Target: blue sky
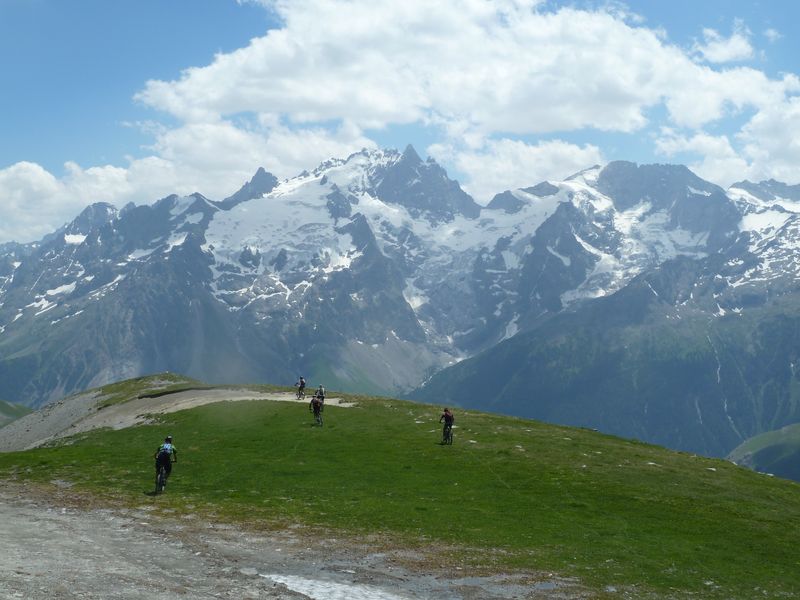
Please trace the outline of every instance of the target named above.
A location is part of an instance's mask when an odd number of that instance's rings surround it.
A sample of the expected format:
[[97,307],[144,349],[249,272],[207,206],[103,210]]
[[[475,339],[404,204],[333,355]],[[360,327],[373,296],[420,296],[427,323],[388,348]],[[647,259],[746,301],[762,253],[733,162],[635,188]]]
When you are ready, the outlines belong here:
[[34,241],[74,217],[87,204],[98,201],[145,204],[169,194],[199,192],[218,200],[232,193],[261,166],[284,179],[333,156],[345,156],[364,147],[402,147],[411,142],[420,154],[434,157],[482,203],[503,190],[567,176],[583,168],[616,159],[687,164],[700,175],[725,187],[736,180],[773,178],[800,184],[800,47],[791,25],[800,22],[800,4],[792,1],[686,0],[621,2],[521,0],[407,0],[402,3],[357,0],[0,0],[0,132],[0,241]]

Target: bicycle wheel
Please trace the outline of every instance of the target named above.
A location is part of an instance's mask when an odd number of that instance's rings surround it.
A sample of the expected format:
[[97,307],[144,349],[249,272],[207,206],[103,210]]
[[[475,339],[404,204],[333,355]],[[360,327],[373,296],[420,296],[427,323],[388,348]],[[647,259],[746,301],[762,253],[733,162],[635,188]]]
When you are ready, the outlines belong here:
[[452,428],[447,426],[444,430],[443,435],[443,439],[442,444],[445,445],[451,445],[452,443],[453,436],[452,435]]
[[160,493],[165,489],[166,483],[166,470],[163,466],[159,468],[156,483],[156,493]]

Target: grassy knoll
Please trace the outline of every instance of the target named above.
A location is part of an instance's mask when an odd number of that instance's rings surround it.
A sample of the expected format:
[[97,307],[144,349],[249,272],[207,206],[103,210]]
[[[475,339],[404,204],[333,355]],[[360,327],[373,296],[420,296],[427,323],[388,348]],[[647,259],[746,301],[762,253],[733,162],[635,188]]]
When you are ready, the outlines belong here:
[[[101,409],[112,405],[126,402],[138,397],[156,397],[187,390],[198,390],[229,387],[209,385],[197,380],[173,373],[168,372],[152,375],[148,375],[111,384],[97,389],[102,397],[98,405]],[[283,387],[268,385],[254,385],[250,386],[234,385],[235,389],[283,390]]]
[[156,375],[150,375],[118,382],[100,388],[102,399],[99,405],[101,408],[128,401],[139,396],[173,392],[207,386],[201,382],[172,373],[163,373]]
[[30,413],[31,409],[22,405],[7,402],[0,400],[0,429],[12,421],[25,415]]
[[731,452],[728,457],[732,461],[760,472],[773,474],[784,478],[800,481],[800,424],[793,424],[778,430],[766,432],[749,439]]
[[[297,523],[355,534],[376,533],[401,545],[439,547],[444,562],[494,570],[526,569],[576,577],[602,597],[617,597],[606,586],[633,591],[634,596],[722,598],[791,597],[800,589],[800,573],[797,547],[800,531],[800,485],[763,476],[724,461],[701,458],[592,432],[470,411],[458,411],[454,446],[438,446],[438,408],[388,399],[355,397],[356,408],[326,407],[324,428],[311,427],[312,418],[303,404],[263,401],[213,404],[164,416],[161,423],[117,431],[96,431],[58,447],[0,455],[0,476],[44,482],[56,479],[73,481],[76,488],[135,505],[151,502],[168,511],[213,514],[215,518],[269,527]],[[153,451],[166,433],[174,434],[180,458],[165,495],[150,498]]]

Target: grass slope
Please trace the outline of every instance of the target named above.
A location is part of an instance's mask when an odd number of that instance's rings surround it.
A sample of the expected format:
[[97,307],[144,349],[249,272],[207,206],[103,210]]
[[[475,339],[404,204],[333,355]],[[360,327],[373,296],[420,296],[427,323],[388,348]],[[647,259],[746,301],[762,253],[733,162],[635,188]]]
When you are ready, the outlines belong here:
[[33,411],[29,408],[21,405],[0,400],[0,428],[21,417]]
[[[800,487],[792,482],[766,477],[721,460],[706,459],[589,431],[470,411],[458,411],[454,446],[439,446],[438,408],[395,400],[354,396],[355,408],[326,407],[324,428],[311,427],[312,418],[303,404],[263,401],[212,404],[163,416],[161,423],[117,431],[99,430],[54,447],[0,455],[0,476],[42,482],[67,479],[80,489],[113,501],[138,505],[148,501],[171,513],[197,513],[218,519],[270,527],[296,523],[339,531],[343,535],[378,534],[400,545],[435,548],[442,562],[476,569],[545,571],[578,579],[600,597],[618,597],[606,588],[626,589],[638,597],[685,597],[690,594],[704,598],[792,597],[800,587],[796,545],[800,528]],[[180,459],[165,495],[151,498],[153,451],[166,433],[174,434]]]
[[766,432],[747,440],[733,451],[728,458],[736,463],[750,468],[759,472],[773,474],[780,477],[800,481],[800,424],[794,424],[775,431]]

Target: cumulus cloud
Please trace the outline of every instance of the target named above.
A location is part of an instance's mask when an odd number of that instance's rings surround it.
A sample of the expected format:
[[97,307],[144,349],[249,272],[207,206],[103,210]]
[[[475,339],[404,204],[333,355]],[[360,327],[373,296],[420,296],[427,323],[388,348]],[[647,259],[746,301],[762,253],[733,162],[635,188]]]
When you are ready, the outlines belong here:
[[770,43],[774,43],[783,38],[783,35],[777,30],[773,28],[769,28],[764,31],[764,35]]
[[747,60],[754,56],[754,50],[750,42],[751,32],[747,29],[742,21],[738,20],[734,22],[734,30],[730,37],[726,38],[715,30],[707,28],[703,30],[704,43],[695,43],[694,50],[705,60],[712,63],[723,63]]
[[222,115],[248,112],[284,115],[295,125],[343,118],[363,128],[431,121],[457,122],[462,128],[484,132],[540,133],[582,127],[633,131],[646,124],[643,109],[658,102],[664,93],[663,78],[677,66],[692,70],[693,64],[679,51],[669,48],[650,30],[632,27],[613,14],[563,9],[554,13],[536,12],[530,3],[465,0],[432,4],[423,0],[389,3],[365,1],[310,0],[274,3],[285,24],[234,53],[218,55],[210,66],[186,70],[178,81],[149,81],[137,98],[149,106],[168,112],[186,122],[214,120]]
[[705,133],[698,133],[686,136],[666,128],[656,142],[657,150],[662,154],[671,158],[682,154],[699,156],[699,159],[689,160],[687,166],[698,175],[703,178],[726,187],[735,182],[745,179],[752,179],[756,174],[756,169],[736,150],[727,136],[723,135],[716,136]]
[[657,150],[669,158],[684,155],[698,157],[688,164],[700,176],[723,185],[746,179],[757,181],[772,179],[792,183],[797,182],[797,166],[800,162],[800,142],[798,136],[800,129],[800,97],[791,97],[760,109],[734,136],[716,135],[700,132],[689,135],[679,133],[670,129],[664,129],[656,141]]
[[796,184],[800,162],[800,99],[796,96],[774,104],[758,112],[743,128],[738,138],[744,145],[743,153],[750,159],[758,176],[763,179],[771,178]]
[[[29,162],[20,162],[0,171],[0,198],[3,198],[3,212],[14,217],[0,219],[0,241],[20,239],[20,232],[24,232],[26,241],[34,239],[52,231],[60,223],[52,217],[60,208],[64,200],[61,196],[62,186],[56,178],[40,166]],[[76,203],[72,208],[79,209]]]
[[465,151],[442,145],[434,145],[428,148],[430,155],[442,162],[454,164],[459,171],[467,174],[468,180],[464,182],[465,189],[481,204],[487,204],[494,195],[505,190],[528,187],[548,179],[562,179],[590,166],[606,162],[599,148],[588,144],[582,147],[559,140],[547,141],[531,144],[516,139],[487,140],[482,147]]

